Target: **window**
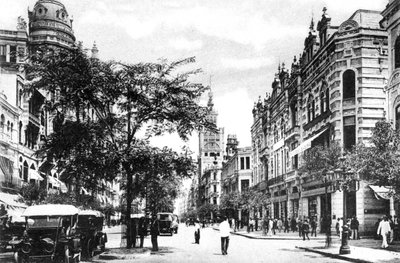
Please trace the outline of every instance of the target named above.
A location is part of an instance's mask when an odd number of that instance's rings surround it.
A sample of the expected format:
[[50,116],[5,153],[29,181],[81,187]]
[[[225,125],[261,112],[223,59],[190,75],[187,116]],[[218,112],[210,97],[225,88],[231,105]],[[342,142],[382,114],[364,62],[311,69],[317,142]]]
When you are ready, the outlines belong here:
[[5,62],[6,60],[6,45],[0,45],[0,62]]
[[240,168],[241,170],[245,169],[245,158],[244,157],[240,157]]
[[396,111],[395,115],[396,113],[395,120],[396,120],[395,125],[397,131],[400,130],[400,105],[396,107]]
[[395,69],[400,67],[400,37],[399,37],[396,39],[394,52],[394,56],[395,62],[394,60],[395,66],[394,64],[395,68]]
[[321,108],[320,112],[321,114],[325,112],[326,111],[325,106],[325,93],[326,92],[322,91],[320,97],[320,110]]
[[246,169],[250,169],[250,157],[246,157]]
[[217,173],[215,171],[213,174],[213,180],[217,180]]
[[2,132],[4,132],[5,120],[5,118],[3,114],[2,114],[0,118],[0,128]]
[[344,117],[343,120],[343,133],[344,147],[345,149],[350,150],[352,146],[354,146],[356,143],[356,133],[355,116],[351,116],[347,117]]
[[216,185],[213,185],[213,192],[216,193],[217,191]]
[[209,153],[205,152],[205,156],[208,156],[208,154]]
[[346,70],[343,74],[343,99],[355,98],[355,72],[352,70]]
[[23,126],[21,120],[19,123],[19,143],[22,144],[22,128]]
[[248,190],[249,188],[249,180],[247,179],[243,180],[241,180],[241,191],[243,192]]
[[307,112],[308,122],[311,122],[314,118],[315,120],[315,101],[313,97],[311,96],[310,96],[308,101],[307,108]]
[[10,46],[10,62],[15,63],[16,63],[17,59],[17,51],[16,46]]
[[215,204],[216,206],[217,202],[217,198],[215,196],[213,199],[213,204]]

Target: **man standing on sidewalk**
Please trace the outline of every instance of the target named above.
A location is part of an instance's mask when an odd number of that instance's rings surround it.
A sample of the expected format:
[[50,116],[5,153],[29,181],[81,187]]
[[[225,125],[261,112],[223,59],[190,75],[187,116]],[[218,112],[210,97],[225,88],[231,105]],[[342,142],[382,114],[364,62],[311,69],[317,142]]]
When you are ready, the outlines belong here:
[[353,236],[352,237],[353,240],[359,239],[358,228],[359,230],[359,222],[357,218],[357,217],[354,216],[351,221],[350,226],[352,233]]
[[222,255],[226,255],[228,254],[227,252],[229,244],[230,229],[228,220],[226,216],[223,216],[223,220],[220,224],[219,228],[221,239],[221,249]]
[[159,222],[157,219],[157,215],[153,215],[152,218],[152,222],[150,230],[152,246],[152,251],[158,251],[158,235],[160,234],[159,229]]

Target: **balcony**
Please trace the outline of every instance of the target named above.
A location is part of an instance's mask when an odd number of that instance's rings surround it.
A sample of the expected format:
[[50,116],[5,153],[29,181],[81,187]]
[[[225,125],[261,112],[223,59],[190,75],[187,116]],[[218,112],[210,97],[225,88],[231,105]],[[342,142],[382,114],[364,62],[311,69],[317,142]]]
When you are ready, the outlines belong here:
[[280,175],[280,176],[273,178],[269,179],[267,182],[268,186],[274,185],[279,183],[283,183],[285,179],[285,175]]
[[287,131],[286,132],[285,134],[286,138],[285,139],[287,140],[294,136],[299,136],[300,134],[300,127],[297,125],[293,127]]

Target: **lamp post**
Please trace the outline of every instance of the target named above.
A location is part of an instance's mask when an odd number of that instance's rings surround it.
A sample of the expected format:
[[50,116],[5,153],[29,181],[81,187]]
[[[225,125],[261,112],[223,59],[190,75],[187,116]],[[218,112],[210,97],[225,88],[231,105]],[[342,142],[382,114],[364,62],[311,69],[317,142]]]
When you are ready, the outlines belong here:
[[328,181],[332,180],[332,176],[333,172],[331,171],[329,171],[324,173],[324,177],[325,195],[325,214],[323,219],[326,237],[326,240],[325,247],[328,248],[331,246],[331,219],[330,214],[328,208]]

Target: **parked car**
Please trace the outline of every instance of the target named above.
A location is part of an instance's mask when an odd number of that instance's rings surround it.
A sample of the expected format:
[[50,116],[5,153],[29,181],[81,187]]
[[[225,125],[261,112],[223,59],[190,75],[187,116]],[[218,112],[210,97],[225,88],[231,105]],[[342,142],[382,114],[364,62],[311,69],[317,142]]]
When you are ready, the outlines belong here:
[[9,216],[10,215],[5,215],[1,217],[0,218],[0,252],[4,251],[8,248],[6,247],[12,246],[10,243],[11,241],[16,240],[21,238],[25,229],[25,219],[21,217]]
[[90,258],[94,256],[96,252],[101,251],[102,253],[105,249],[105,244],[107,241],[107,234],[103,232],[104,214],[98,211],[94,210],[81,210],[78,215],[78,219],[76,232],[80,237],[83,257]]
[[63,262],[67,263],[80,261],[81,255],[80,237],[76,232],[76,228],[79,210],[74,206],[71,205],[51,204],[39,205],[28,207],[22,214],[26,221],[26,227],[22,238],[11,242],[14,248],[14,258],[17,263],[24,262],[29,262],[39,260],[49,260],[52,262]]
[[173,214],[171,213],[165,212],[161,212],[157,214],[157,218],[159,222],[159,227],[160,233],[166,234],[170,234],[172,237],[174,232],[172,228]]

